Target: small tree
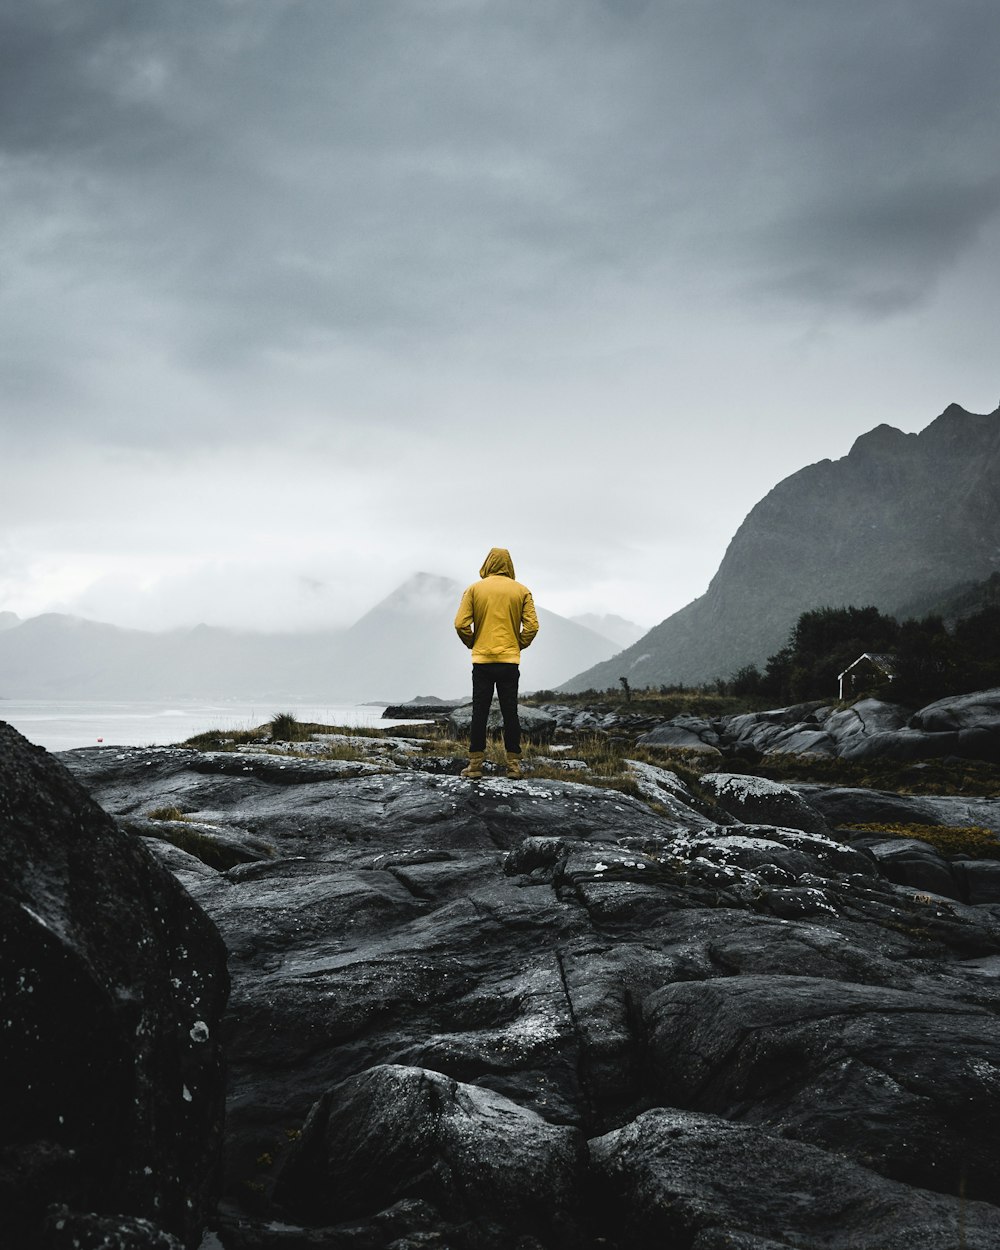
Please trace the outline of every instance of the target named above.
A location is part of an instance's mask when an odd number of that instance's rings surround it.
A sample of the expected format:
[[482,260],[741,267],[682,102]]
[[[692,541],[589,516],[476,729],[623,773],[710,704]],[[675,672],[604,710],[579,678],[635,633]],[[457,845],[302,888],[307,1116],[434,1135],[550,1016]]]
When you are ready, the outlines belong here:
[[957,622],[954,629],[955,661],[960,688],[965,692],[1000,685],[1000,605],[995,604]]
[[755,664],[748,664],[737,670],[732,676],[727,684],[729,692],[735,696],[755,696],[762,692],[764,679],[763,675]]
[[921,620],[909,619],[901,625],[896,648],[897,674],[893,684],[892,694],[895,700],[906,703],[926,702],[942,696],[952,688],[955,665],[955,646],[940,616],[927,616]]

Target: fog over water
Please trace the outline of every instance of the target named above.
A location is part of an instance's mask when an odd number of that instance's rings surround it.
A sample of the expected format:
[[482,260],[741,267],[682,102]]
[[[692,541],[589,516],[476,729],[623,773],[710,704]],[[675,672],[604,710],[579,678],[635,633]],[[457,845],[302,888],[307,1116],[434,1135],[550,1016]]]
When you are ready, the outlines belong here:
[[56,752],[84,747],[124,745],[135,746],[172,745],[214,728],[229,731],[247,730],[265,724],[276,712],[292,712],[299,721],[335,726],[390,726],[404,723],[382,719],[383,707],[352,704],[270,706],[264,703],[186,703],[171,707],[154,702],[60,702],[48,700],[0,700],[0,719],[9,723],[34,744]]
[[342,0],[45,0],[0,10],[0,612],[62,611],[152,630],[204,623],[283,631],[349,625],[418,569],[470,582],[489,546],[506,546],[538,600],[562,615],[615,613],[650,627],[704,591],[743,515],[778,481],[811,461],[844,456],[857,436],[882,422],[919,431],[951,402],[987,413],[999,398],[994,303],[1000,240],[1000,29],[993,0],[848,0],[837,5],[671,0]]

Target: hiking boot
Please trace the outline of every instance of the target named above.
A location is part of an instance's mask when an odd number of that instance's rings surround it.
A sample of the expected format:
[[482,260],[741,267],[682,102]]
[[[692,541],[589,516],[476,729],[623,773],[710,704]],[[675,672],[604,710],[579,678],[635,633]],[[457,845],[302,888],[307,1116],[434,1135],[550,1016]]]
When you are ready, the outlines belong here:
[[473,779],[481,779],[483,775],[482,768],[485,752],[470,752],[469,761],[468,766],[459,774],[463,777]]
[[521,779],[524,777],[520,767],[521,761],[521,752],[506,752],[506,776],[511,779]]

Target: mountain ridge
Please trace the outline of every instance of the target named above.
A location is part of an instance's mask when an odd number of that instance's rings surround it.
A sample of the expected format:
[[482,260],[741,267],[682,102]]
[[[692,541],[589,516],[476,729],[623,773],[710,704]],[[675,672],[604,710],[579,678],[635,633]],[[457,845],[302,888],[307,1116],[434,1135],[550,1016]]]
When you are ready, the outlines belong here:
[[730,675],[746,664],[761,664],[785,642],[789,630],[801,612],[825,606],[874,605],[890,614],[916,598],[944,594],[959,582],[984,580],[1000,566],[1000,411],[975,415],[953,403],[919,433],[905,433],[884,423],[858,437],[845,457],[809,464],[781,481],[755,505],[736,532],[705,594],[670,616],[618,656],[579,673],[560,688],[567,692],[614,686],[623,675],[635,686],[703,682]]
[[[437,574],[417,572],[347,628],[294,633],[265,633],[202,624],[159,632],[133,629],[62,613],[45,613],[22,621],[16,618],[0,630],[0,698],[103,699],[177,699],[228,698],[399,702],[420,687],[458,697],[470,686],[468,653],[456,637],[452,622],[464,585]],[[618,644],[539,606],[540,636],[522,660],[522,688],[550,688],[579,668],[616,653]]]

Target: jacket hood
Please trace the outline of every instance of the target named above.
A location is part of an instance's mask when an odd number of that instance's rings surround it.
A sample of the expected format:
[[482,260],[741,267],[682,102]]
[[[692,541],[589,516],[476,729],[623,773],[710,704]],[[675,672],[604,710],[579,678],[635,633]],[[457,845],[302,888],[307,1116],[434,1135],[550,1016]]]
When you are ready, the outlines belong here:
[[501,575],[515,579],[514,567],[508,550],[494,547],[489,552],[480,570],[480,577],[485,577],[493,575]]

